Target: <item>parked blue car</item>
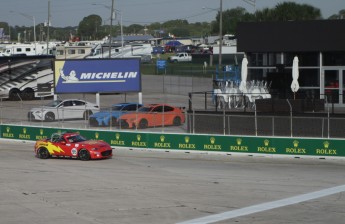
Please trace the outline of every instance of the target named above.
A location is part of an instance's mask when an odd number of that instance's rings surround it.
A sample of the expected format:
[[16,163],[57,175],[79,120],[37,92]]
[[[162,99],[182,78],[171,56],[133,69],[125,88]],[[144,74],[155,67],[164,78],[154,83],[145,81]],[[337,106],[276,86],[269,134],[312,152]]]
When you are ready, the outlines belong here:
[[89,116],[89,122],[90,126],[117,126],[118,124],[118,118],[122,115],[129,112],[133,112],[144,105],[137,103],[118,103],[120,104],[115,104],[110,108],[105,109],[93,114]]
[[165,52],[165,51],[164,47],[160,46],[154,46],[152,49],[152,54],[164,54]]

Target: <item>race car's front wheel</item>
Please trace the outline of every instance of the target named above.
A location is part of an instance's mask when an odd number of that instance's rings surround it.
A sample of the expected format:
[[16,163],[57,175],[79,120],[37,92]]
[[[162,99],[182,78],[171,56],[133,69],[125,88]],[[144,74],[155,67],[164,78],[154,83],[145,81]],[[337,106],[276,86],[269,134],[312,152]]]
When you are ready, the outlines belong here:
[[48,159],[50,156],[49,151],[45,148],[41,148],[39,149],[37,154],[40,159]]
[[80,160],[85,161],[90,160],[91,156],[90,158],[90,154],[89,151],[85,149],[81,149],[79,152],[79,156]]

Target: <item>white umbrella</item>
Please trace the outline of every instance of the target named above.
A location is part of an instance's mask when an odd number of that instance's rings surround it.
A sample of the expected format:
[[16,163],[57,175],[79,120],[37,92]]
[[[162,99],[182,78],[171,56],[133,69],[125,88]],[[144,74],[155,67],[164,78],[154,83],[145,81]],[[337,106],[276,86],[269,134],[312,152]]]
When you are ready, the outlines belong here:
[[295,94],[299,89],[299,85],[298,81],[299,75],[299,61],[297,56],[295,56],[293,62],[292,72],[292,76],[293,80],[292,79],[291,89],[294,93],[294,97],[295,99]]
[[242,61],[241,74],[241,82],[239,88],[239,89],[242,93],[246,93],[247,92],[247,88],[246,84],[247,80],[248,68],[247,70],[248,61],[246,57],[244,57]]

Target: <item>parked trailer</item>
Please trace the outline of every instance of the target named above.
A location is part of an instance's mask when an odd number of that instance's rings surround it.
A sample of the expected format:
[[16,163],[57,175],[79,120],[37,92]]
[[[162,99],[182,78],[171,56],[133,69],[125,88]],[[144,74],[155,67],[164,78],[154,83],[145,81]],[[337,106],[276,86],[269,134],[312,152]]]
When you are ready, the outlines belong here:
[[44,93],[45,97],[53,94],[52,88],[53,86],[53,56],[28,56],[20,57],[0,57],[0,98],[14,100],[22,99],[23,100],[31,100],[39,96],[38,89],[38,85],[47,85],[51,86],[51,90]]
[[53,51],[53,49],[55,46],[51,44],[50,43],[48,51],[47,49],[47,44],[45,43],[14,43],[10,44],[7,44],[3,46],[0,52],[0,56],[9,56],[7,57],[14,56],[27,56],[46,55],[52,55]]

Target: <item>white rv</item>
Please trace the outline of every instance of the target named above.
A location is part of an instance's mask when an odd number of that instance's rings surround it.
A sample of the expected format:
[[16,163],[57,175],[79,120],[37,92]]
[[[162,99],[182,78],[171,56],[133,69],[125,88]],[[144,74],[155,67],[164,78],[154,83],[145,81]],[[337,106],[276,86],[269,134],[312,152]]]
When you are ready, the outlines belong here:
[[52,50],[53,46],[50,44],[48,48],[49,49],[47,52],[47,44],[45,43],[12,43],[10,44],[6,44],[6,45],[2,47],[2,51],[0,55],[1,56],[26,56],[45,55],[51,55],[53,51]]
[[[143,62],[143,60],[152,60],[152,53],[153,49],[151,45],[152,44],[144,44],[139,43],[135,44],[130,44],[122,46],[114,47],[111,50],[111,58],[130,58],[132,57],[141,58]],[[105,44],[106,45],[99,45],[94,48],[93,53],[93,54],[85,58],[109,58],[109,49],[108,51],[109,46]],[[105,50],[107,51],[103,51],[103,48],[107,49]]]
[[[35,56],[33,57],[27,56],[20,57],[18,56],[15,57],[7,57],[5,58],[11,62],[4,63],[4,60],[0,64],[0,98],[15,100],[21,99],[24,100],[31,100],[39,96],[48,96],[53,95],[53,77],[52,63],[53,57],[43,57]],[[38,91],[38,87],[41,85],[49,86],[48,91],[40,92]]]

